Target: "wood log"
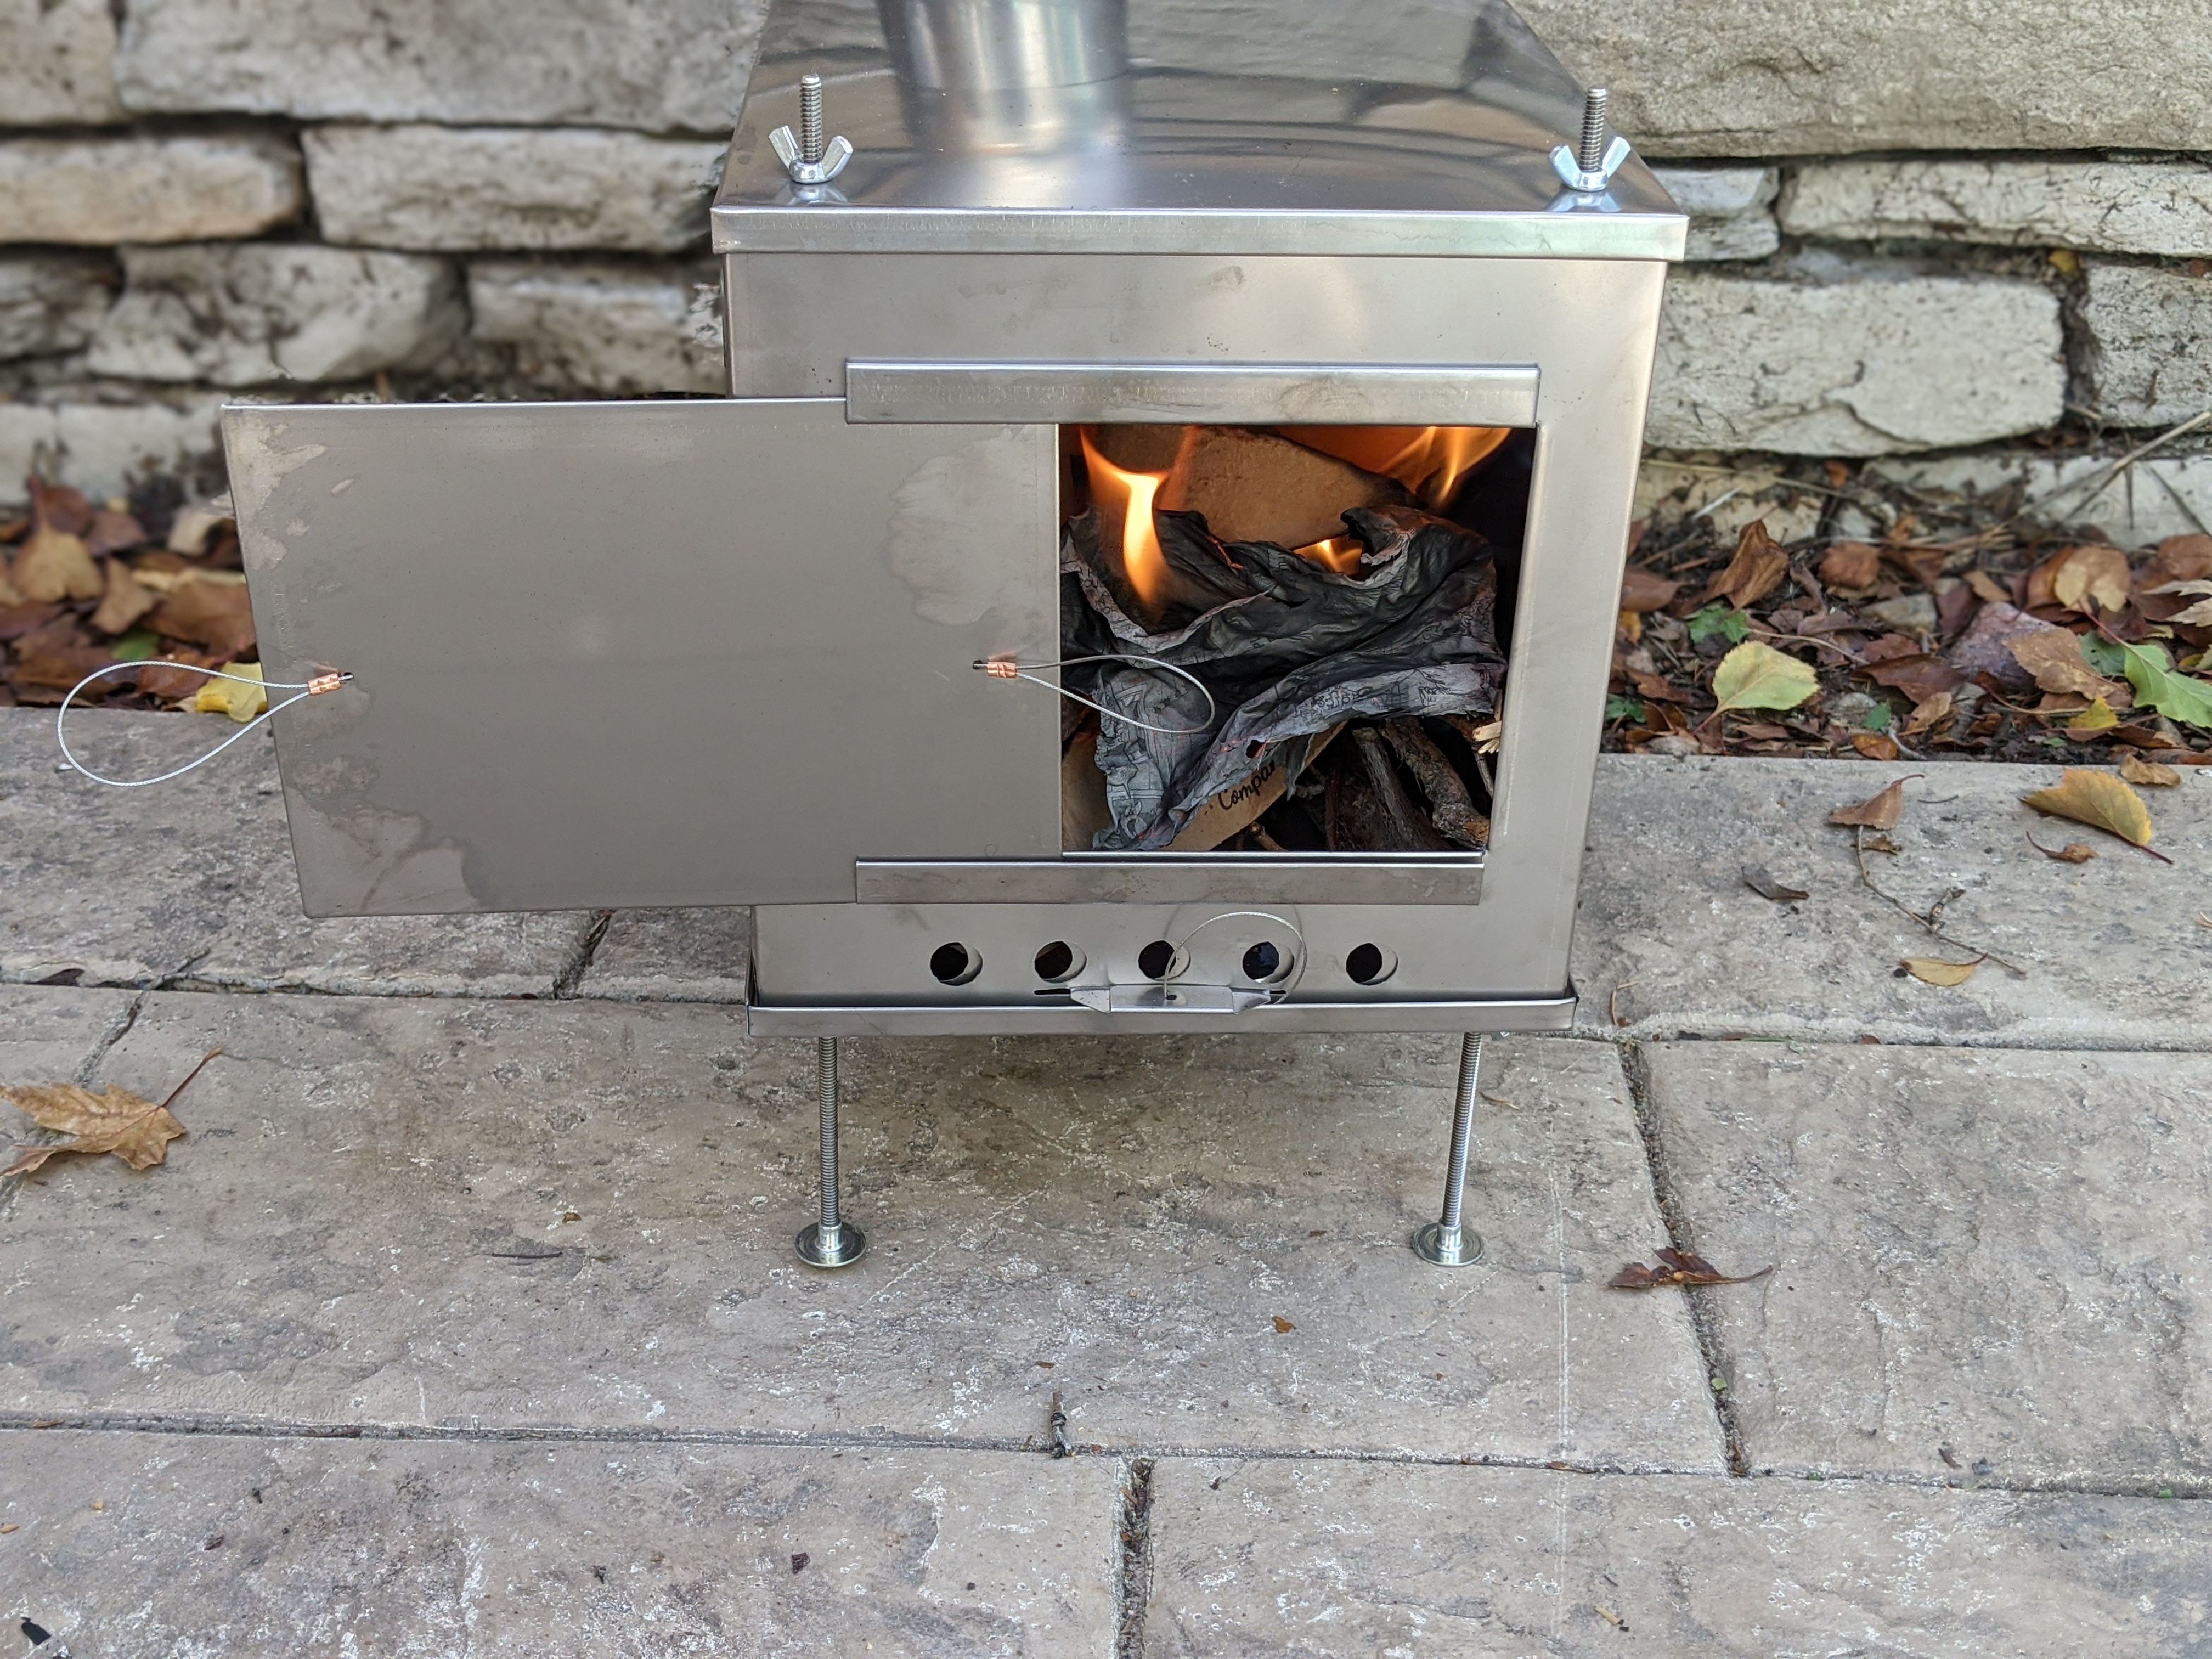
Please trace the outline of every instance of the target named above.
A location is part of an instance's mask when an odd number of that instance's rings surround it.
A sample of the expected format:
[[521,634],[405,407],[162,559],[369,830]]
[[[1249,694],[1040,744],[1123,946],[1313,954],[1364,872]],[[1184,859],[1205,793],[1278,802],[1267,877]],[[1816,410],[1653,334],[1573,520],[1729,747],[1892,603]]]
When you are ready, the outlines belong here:
[[1401,487],[1387,478],[1274,435],[1239,428],[1195,426],[1186,428],[1176,457],[1156,501],[1158,509],[1195,511],[1204,515],[1211,533],[1224,542],[1259,541],[1295,550],[1345,532],[1341,516],[1348,509],[1405,503],[1408,498]]
[[1476,811],[1466,783],[1443,752],[1413,719],[1402,719],[1388,721],[1382,729],[1386,741],[1411,773],[1429,805],[1431,821],[1447,841],[1472,851],[1486,848],[1490,831],[1489,819]]
[[1100,453],[1115,465],[1128,471],[1154,473],[1164,473],[1173,466],[1188,428],[1181,425],[1126,422],[1100,424],[1092,428],[1092,441]]
[[1429,823],[1407,793],[1391,763],[1383,738],[1370,727],[1358,727],[1352,733],[1375,795],[1389,822],[1393,851],[1441,851],[1452,846]]

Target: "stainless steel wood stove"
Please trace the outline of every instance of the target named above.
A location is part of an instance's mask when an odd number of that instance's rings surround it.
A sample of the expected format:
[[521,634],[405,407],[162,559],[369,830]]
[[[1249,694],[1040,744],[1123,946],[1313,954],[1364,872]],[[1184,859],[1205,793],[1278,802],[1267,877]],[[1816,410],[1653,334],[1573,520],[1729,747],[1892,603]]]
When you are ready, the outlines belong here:
[[[1497,0],[1361,7],[1120,0],[885,0],[872,27],[848,6],[793,0],[772,12],[712,213],[731,386],[726,400],[234,407],[224,428],[257,623],[272,680],[335,666],[353,678],[278,721],[279,756],[306,909],[317,916],[702,904],[754,907],[750,1029],[820,1040],[823,1212],[799,1249],[824,1267],[858,1260],[863,1240],[836,1206],[836,1042],[846,1036],[1064,1032],[1451,1031],[1467,1034],[1443,1218],[1415,1247],[1447,1265],[1476,1257],[1459,1212],[1482,1032],[1567,1026],[1570,933],[1662,283],[1686,221],[1519,17]],[[1399,819],[1432,763],[1455,802],[1397,842],[1339,823]]]

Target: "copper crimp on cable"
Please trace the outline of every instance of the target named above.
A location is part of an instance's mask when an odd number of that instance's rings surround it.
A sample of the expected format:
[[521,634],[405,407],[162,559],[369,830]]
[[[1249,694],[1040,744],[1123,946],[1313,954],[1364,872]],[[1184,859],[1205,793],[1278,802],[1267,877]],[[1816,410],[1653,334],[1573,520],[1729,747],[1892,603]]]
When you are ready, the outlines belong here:
[[307,692],[310,696],[335,691],[352,678],[349,674],[336,671],[325,671],[313,675],[307,684]]
[[974,665],[991,677],[1011,680],[1018,678],[1020,667],[1018,659],[1007,657],[996,657],[976,661]]

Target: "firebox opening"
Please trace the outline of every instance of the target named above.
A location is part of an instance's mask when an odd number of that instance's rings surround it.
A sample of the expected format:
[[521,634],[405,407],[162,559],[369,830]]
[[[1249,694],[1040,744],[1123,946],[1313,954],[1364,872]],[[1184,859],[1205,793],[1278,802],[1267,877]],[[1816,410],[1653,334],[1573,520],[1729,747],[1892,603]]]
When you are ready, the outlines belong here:
[[1104,711],[1063,702],[1062,843],[1066,851],[1273,853],[1465,852],[1486,849],[1495,811],[1494,767],[1534,449],[1534,431],[1504,427],[1115,425],[1061,428],[1061,685]]

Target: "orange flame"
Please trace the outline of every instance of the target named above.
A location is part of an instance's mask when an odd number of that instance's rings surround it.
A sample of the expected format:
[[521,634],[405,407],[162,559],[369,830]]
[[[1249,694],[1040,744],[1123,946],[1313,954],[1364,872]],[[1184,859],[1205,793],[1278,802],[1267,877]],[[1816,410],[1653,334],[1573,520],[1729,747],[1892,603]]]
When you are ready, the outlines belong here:
[[1304,446],[1392,478],[1407,487],[1427,511],[1442,512],[1449,504],[1466,475],[1506,441],[1510,428],[1336,426],[1284,428],[1285,434]]
[[1123,569],[1131,588],[1146,605],[1158,605],[1165,595],[1170,572],[1154,527],[1154,501],[1167,474],[1127,471],[1114,465],[1099,452],[1087,427],[1079,432],[1093,497],[1100,507],[1102,537],[1110,538],[1114,519],[1119,515]]
[[1366,550],[1364,544],[1352,536],[1337,536],[1291,550],[1299,556],[1338,574],[1351,574],[1357,572]]

